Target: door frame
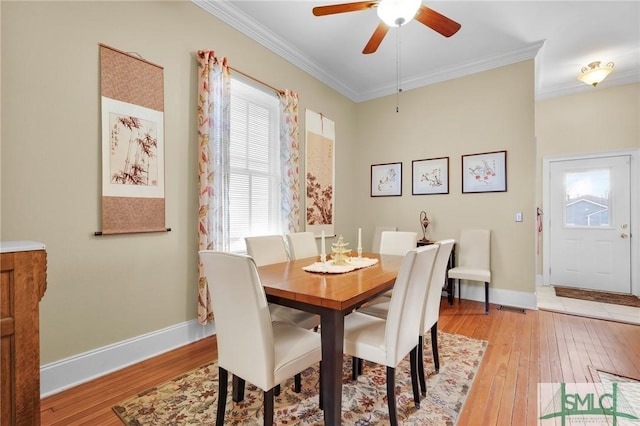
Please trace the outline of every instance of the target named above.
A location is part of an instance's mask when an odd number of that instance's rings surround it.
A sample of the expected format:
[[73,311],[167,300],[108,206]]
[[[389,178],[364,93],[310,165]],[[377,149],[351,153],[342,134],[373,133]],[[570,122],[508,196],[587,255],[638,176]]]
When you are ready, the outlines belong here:
[[[630,172],[631,219],[630,224],[631,236],[631,293],[640,297],[640,220],[639,216],[640,208],[640,148],[619,150],[580,154],[544,157],[543,159],[542,172],[543,210],[547,210],[550,205],[550,164],[553,162],[607,157],[625,155],[629,155],[631,159]],[[548,237],[549,223],[550,218],[548,214],[543,214],[542,220],[543,226],[542,238],[543,242],[542,246],[543,250],[542,263],[543,285],[550,285],[550,237]]]

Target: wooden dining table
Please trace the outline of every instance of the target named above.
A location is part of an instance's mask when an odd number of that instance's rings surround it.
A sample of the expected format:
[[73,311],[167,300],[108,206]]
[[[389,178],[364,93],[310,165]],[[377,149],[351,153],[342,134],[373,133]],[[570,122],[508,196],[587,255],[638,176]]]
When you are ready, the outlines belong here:
[[392,288],[400,268],[403,256],[364,253],[363,257],[380,259],[375,265],[340,274],[306,272],[303,268],[320,260],[315,257],[262,266],[257,269],[269,302],[291,307],[320,315],[322,351],[321,385],[325,424],[331,426],[341,424],[342,379],[344,326],[344,317],[354,309]]

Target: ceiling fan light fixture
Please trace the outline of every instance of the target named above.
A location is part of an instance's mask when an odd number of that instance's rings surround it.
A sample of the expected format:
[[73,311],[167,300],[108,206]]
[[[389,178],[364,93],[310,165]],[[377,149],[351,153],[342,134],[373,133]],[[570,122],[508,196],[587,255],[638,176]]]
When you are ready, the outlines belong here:
[[581,68],[581,73],[578,77],[578,79],[586,84],[591,85],[595,87],[607,77],[612,71],[614,66],[614,62],[610,62],[603,66],[599,65],[602,63],[599,61],[593,61],[588,66]]
[[421,5],[421,0],[381,0],[378,4],[377,9],[377,13],[380,19],[387,25],[391,27],[396,27],[404,25],[413,19]]

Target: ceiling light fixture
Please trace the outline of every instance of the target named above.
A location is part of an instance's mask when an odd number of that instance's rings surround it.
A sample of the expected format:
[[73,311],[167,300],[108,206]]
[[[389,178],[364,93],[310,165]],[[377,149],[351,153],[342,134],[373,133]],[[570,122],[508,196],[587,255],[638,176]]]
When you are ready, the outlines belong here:
[[396,27],[404,25],[413,19],[421,5],[421,0],[381,0],[378,4],[377,9],[377,13],[380,19],[387,25],[391,27]]
[[608,74],[612,72],[614,66],[614,62],[608,62],[605,66],[601,66],[601,61],[593,61],[588,66],[581,68],[581,73],[578,77],[578,80],[595,87],[606,78]]

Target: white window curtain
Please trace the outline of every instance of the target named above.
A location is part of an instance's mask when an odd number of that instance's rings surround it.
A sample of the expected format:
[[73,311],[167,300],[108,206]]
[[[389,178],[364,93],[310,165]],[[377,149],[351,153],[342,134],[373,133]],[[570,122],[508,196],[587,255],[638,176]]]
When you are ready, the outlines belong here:
[[[199,51],[197,56],[198,60],[198,94],[197,99],[198,145],[199,205],[198,216],[198,250],[207,249],[229,251],[229,167],[230,115],[230,69],[225,58],[216,58],[214,51]],[[283,229],[289,232],[295,232],[299,230],[300,205],[298,119],[298,96],[294,91],[285,90],[280,93],[280,128],[282,183],[281,216],[284,220]],[[202,325],[213,320],[210,296],[201,263],[199,266],[198,293],[198,320]]]

